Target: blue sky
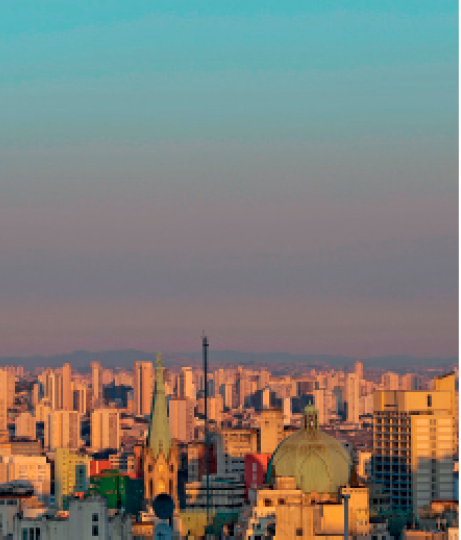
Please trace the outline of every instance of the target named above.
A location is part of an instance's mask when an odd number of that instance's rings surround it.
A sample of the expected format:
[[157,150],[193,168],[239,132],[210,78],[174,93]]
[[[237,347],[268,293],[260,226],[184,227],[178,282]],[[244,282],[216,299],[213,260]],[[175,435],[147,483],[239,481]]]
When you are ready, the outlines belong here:
[[[0,316],[5,354],[128,346],[192,350],[204,325],[222,347],[364,355],[406,352],[424,356],[457,354],[458,3],[420,1],[360,2],[4,2],[0,19],[0,159],[1,163],[0,240]],[[38,332],[34,312],[45,314]],[[128,315],[113,319],[114,310]]]

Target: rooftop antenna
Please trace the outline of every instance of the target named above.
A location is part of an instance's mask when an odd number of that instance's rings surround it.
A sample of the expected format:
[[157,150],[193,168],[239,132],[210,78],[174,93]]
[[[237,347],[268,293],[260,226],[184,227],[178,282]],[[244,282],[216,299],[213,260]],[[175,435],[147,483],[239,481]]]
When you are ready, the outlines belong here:
[[206,513],[207,525],[209,524],[210,516],[210,503],[209,460],[209,444],[208,421],[208,345],[209,347],[208,338],[203,330],[202,335],[203,363],[204,369],[204,399],[205,421],[205,428],[204,432],[205,442],[206,480]]

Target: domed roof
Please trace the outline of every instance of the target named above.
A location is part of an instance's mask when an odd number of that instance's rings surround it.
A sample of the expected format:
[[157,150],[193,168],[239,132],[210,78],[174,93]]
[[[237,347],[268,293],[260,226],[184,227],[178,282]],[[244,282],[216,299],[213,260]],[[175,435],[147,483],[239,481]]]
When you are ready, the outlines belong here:
[[307,493],[314,491],[321,493],[336,493],[339,487],[347,485],[349,481],[351,470],[351,460],[347,451],[339,441],[318,429],[318,412],[311,404],[304,409],[304,416],[301,430],[282,441],[271,457],[267,472],[267,483],[271,483],[274,477],[286,476],[295,478],[297,488]]

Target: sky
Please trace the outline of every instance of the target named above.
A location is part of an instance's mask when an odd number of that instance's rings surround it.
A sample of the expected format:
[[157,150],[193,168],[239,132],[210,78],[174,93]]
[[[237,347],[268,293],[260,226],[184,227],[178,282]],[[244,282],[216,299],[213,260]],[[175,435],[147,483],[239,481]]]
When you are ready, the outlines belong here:
[[458,2],[441,0],[335,1],[118,1],[5,0],[0,11],[0,355],[50,354],[73,351],[131,348],[185,352],[199,350],[202,330],[208,332],[211,349],[337,354],[360,357],[402,354],[424,357],[457,356],[458,345]]

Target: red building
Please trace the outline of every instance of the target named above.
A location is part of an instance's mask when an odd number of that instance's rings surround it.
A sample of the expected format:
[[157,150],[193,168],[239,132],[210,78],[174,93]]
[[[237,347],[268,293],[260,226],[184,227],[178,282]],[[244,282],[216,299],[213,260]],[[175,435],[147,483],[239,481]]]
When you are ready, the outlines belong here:
[[112,469],[112,465],[110,461],[111,460],[94,460],[90,461],[90,476],[94,476],[94,475],[102,473],[103,471],[108,469]]
[[253,453],[245,455],[245,473],[246,495],[248,499],[248,491],[250,487],[259,487],[264,484],[267,470],[268,463],[271,457],[271,454],[259,454]]

